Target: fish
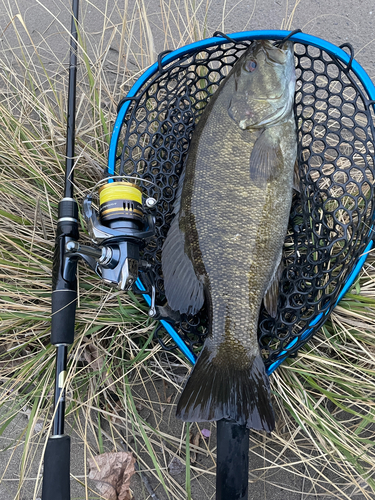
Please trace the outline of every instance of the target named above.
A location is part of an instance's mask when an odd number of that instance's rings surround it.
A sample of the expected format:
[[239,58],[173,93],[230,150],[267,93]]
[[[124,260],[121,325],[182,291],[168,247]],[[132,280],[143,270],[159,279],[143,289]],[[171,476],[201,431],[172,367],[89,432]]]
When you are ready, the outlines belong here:
[[297,145],[297,138],[293,107],[296,80],[293,45],[289,40],[278,46],[269,40],[255,40],[243,53],[206,106],[194,131],[176,197],[174,216],[162,249],[162,266],[165,294],[169,306],[172,310],[194,315],[206,304],[209,322],[208,335],[177,404],[177,417],[189,422],[230,420],[253,429],[271,432],[275,425],[269,382],[257,339],[259,312],[263,301],[272,316],[276,315],[279,276],[282,263],[282,253],[291,206]]

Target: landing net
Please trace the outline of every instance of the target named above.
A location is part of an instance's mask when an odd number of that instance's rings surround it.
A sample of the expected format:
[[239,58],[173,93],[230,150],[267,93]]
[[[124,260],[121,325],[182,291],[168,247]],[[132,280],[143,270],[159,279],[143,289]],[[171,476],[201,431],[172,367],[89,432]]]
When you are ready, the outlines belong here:
[[[371,101],[375,96],[375,90],[367,75],[350,54],[324,41],[303,34],[293,35],[297,81],[295,97],[295,111],[298,139],[298,156],[301,191],[294,194],[287,235],[284,246],[284,269],[280,284],[277,317],[272,319],[262,308],[259,324],[259,342],[269,373],[285,358],[296,353],[324,323],[342,295],[351,286],[372,246],[374,171],[374,115]],[[129,97],[120,104],[110,153],[108,174],[139,176],[143,190],[158,200],[156,236],[145,246],[143,258],[152,265],[157,291],[157,302],[163,305],[165,301],[161,265],[161,249],[170,225],[179,180],[189,148],[192,135],[206,105],[232,67],[253,39],[268,38],[281,41],[289,32],[261,31],[218,36],[158,57],[158,63],[149,69],[130,91]],[[207,317],[204,309],[194,317],[185,316],[173,326],[191,348],[201,345],[207,333]],[[160,326],[156,334],[163,347],[170,349],[175,345],[165,345],[165,330]],[[157,188],[141,179],[154,183]],[[231,175],[228,167],[228,183]]]

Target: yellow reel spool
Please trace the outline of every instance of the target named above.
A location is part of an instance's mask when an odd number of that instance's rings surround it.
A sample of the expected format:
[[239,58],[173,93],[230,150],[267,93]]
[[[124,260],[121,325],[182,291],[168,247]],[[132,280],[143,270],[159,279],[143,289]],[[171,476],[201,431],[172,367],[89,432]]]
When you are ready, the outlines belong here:
[[103,223],[114,221],[134,219],[138,220],[142,220],[143,216],[142,203],[142,193],[139,187],[134,184],[127,182],[112,182],[114,183],[109,183],[100,188],[99,193],[100,207],[99,214]]
[[104,204],[104,203],[118,199],[125,199],[135,201],[142,205],[142,194],[140,188],[134,184],[127,182],[113,182],[105,185],[101,187],[99,191],[100,201],[100,205]]

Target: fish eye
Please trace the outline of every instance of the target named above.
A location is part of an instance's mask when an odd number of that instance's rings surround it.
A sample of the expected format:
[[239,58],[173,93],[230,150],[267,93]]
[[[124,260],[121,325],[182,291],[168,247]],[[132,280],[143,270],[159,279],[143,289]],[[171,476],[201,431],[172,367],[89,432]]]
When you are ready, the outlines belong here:
[[252,72],[256,69],[257,65],[257,64],[254,60],[250,60],[245,63],[244,68],[247,72]]

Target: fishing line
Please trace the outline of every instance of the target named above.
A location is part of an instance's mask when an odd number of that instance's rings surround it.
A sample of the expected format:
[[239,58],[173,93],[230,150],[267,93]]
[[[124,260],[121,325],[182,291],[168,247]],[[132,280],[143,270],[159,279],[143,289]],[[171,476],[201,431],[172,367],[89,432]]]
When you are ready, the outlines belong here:
[[147,179],[142,179],[141,177],[124,175],[115,175],[107,177],[106,177],[101,180],[94,185],[90,192],[88,196],[93,197],[95,196],[97,190],[101,187],[108,183],[111,183],[111,181],[116,180],[126,180],[124,181],[132,180],[137,181],[144,182],[151,185],[157,189],[159,193],[161,193],[161,189],[158,185],[151,181]]

